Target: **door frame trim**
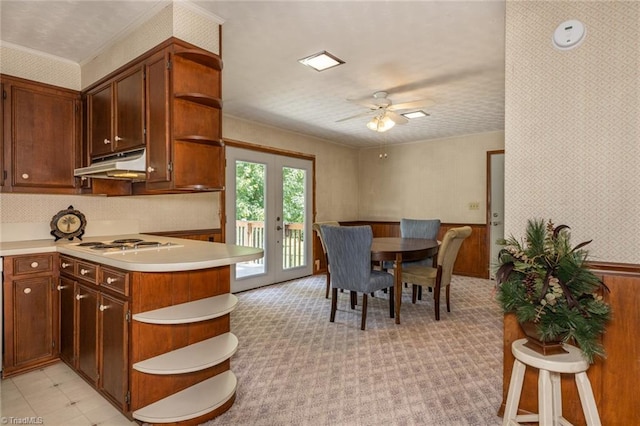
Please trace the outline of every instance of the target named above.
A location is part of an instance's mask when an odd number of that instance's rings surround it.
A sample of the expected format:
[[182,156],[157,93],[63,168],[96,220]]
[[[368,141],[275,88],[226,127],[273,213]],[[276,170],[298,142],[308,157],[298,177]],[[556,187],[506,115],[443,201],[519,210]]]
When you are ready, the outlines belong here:
[[[489,264],[487,266],[489,272],[491,267],[491,213],[492,209],[491,200],[491,182],[492,178],[491,173],[491,162],[492,156],[496,155],[505,154],[505,149],[500,150],[486,151],[486,224],[486,231],[485,248]],[[490,272],[489,277],[492,276]]]

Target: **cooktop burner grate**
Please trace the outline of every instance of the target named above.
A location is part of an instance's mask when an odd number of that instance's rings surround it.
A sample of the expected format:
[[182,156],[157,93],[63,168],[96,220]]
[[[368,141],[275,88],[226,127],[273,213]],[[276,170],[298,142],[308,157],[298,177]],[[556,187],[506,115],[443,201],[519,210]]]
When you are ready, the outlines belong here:
[[141,239],[137,239],[133,238],[135,239],[121,239],[115,240],[111,243],[117,244],[122,243],[136,243],[143,242],[143,240]]

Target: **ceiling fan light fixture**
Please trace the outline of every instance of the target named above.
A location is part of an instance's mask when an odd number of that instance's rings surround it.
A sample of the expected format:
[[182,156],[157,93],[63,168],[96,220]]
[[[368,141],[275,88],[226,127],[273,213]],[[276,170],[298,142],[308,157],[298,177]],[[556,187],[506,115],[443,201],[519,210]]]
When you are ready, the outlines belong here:
[[318,71],[322,71],[345,63],[345,62],[333,55],[325,51],[323,51],[312,55],[298,60],[302,64],[310,67]]
[[428,116],[430,115],[421,110],[417,110],[419,111],[414,111],[403,113],[401,115],[409,119],[419,118]]
[[390,118],[386,115],[381,116],[377,116],[372,118],[367,124],[367,128],[374,131],[380,132],[384,132],[390,129],[395,126],[395,122]]

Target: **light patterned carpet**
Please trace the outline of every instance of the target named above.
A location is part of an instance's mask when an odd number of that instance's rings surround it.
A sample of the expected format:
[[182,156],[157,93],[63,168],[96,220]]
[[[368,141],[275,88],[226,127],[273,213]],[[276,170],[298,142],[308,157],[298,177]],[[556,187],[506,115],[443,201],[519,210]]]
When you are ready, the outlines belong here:
[[238,337],[240,347],[231,360],[232,369],[238,378],[237,399],[230,410],[212,421],[207,425],[499,425],[502,421],[496,414],[501,402],[502,376],[502,313],[493,300],[493,281],[454,275],[451,288],[452,313],[447,313],[443,293],[440,322],[434,320],[432,295],[425,291],[423,300],[412,306],[410,289],[404,289],[401,322],[398,326],[389,316],[387,295],[379,292],[376,298],[369,298],[367,329],[360,331],[360,306],[354,311],[349,309],[348,293],[340,293],[335,324],[329,322],[330,300],[325,298],[325,275],[319,275],[239,293],[239,306],[231,315],[231,330]]

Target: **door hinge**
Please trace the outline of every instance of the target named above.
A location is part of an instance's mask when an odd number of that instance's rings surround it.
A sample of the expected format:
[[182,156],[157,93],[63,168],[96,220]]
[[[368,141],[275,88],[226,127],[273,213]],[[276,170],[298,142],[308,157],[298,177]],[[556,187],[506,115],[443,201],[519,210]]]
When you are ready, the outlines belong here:
[[131,317],[131,313],[130,310],[128,310],[125,315],[125,318],[126,322],[130,322]]
[[2,92],[2,95],[3,99],[7,99],[7,93],[4,89]]
[[143,128],[143,135],[147,136],[146,135],[147,131],[146,133],[146,128],[147,127]]
[[52,341],[52,348],[55,348],[56,346],[55,341]]
[[130,391],[127,391],[126,395],[125,396],[125,402],[126,404],[130,404]]
[[168,162],[167,167],[168,172],[172,172],[173,170],[173,164],[172,162]]
[[169,60],[171,59],[167,60],[166,64],[166,68],[169,69],[171,69],[171,60]]

